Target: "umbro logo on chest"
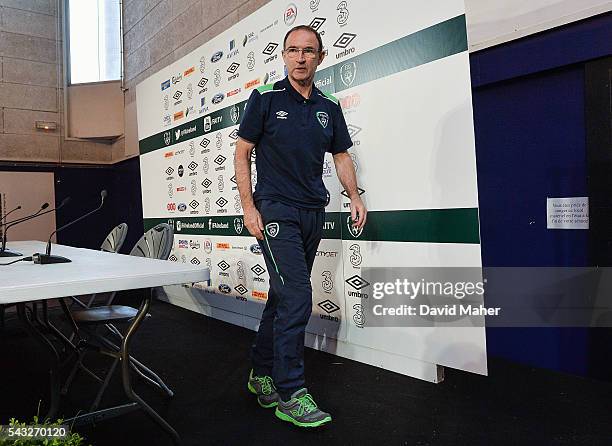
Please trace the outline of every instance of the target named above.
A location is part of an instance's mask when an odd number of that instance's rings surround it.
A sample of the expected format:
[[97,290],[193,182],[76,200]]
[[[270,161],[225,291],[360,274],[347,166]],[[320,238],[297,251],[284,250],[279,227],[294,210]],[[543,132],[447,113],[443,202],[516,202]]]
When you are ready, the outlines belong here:
[[277,112],[276,113],[277,119],[287,119],[288,115],[288,112],[282,110]]

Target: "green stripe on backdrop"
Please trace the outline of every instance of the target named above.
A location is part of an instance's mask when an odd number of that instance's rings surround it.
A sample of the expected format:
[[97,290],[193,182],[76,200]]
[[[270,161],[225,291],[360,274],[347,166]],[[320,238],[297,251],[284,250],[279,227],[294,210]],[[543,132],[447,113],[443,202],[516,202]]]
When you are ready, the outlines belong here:
[[334,93],[385,77],[406,70],[437,60],[468,50],[467,41],[465,15],[461,15],[404,37],[329,67],[316,73],[315,78],[315,83],[323,92]]
[[[355,57],[347,59],[316,73],[315,82],[324,93],[335,93],[440,59],[462,52],[467,50],[467,40],[465,15],[461,15],[371,50]],[[198,128],[198,132],[189,136],[194,137],[241,123],[246,101],[243,101],[182,125],[151,136],[139,141],[140,154],[144,154],[176,143],[175,136],[177,129],[184,129],[195,124]],[[209,117],[212,126],[209,130],[202,128]],[[236,106],[239,111],[238,121],[234,121]]]
[[139,149],[141,155],[147,153],[181,142],[232,126],[240,124],[243,116],[247,101],[241,101],[205,116],[149,137],[139,141]]
[[[361,234],[355,237],[350,233],[348,223],[349,213],[326,213],[323,239],[330,239],[397,242],[450,243],[479,244],[478,208],[456,208],[448,209],[382,211],[369,212],[366,226]],[[214,216],[210,217],[184,217],[152,218],[144,220],[145,231],[159,223],[169,222],[175,225],[175,235],[249,236],[247,229],[243,227],[242,216]],[[242,228],[241,232],[236,228]]]

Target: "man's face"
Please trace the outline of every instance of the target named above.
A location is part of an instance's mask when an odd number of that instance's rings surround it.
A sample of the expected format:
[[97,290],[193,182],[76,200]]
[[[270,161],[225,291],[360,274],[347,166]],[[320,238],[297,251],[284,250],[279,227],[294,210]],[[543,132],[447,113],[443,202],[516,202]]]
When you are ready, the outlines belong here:
[[[283,53],[283,58],[288,71],[288,75],[291,80],[300,83],[307,81],[312,81],[315,72],[319,64],[323,61],[324,55],[320,50],[317,38],[312,32],[300,29],[291,33],[288,37],[285,46],[285,50]],[[307,48],[313,49],[317,52],[314,58],[310,58],[300,50],[292,58],[287,50],[290,48],[304,49]]]

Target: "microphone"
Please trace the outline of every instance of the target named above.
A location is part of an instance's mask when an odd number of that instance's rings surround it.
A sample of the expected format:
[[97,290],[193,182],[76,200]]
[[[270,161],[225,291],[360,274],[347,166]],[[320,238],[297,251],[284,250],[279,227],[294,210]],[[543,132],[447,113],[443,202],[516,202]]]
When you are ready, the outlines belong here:
[[1,216],[0,221],[5,220],[8,216],[9,215],[13,212],[17,210],[21,209],[21,206],[17,206],[17,207],[8,212],[2,217]]
[[35,213],[29,216],[24,217],[5,223],[5,227],[2,241],[2,245],[0,249],[0,257],[8,257],[21,256],[22,254],[17,252],[6,249],[7,233],[9,228],[18,224],[37,217],[46,214],[55,210],[59,209],[69,202],[70,198],[68,197],[62,201],[59,207],[49,210],[42,212],[49,207],[49,203],[44,203],[39,210]]
[[32,257],[33,262],[39,264],[67,263],[72,261],[64,256],[51,255],[51,239],[53,235],[67,228],[100,210],[103,207],[105,199],[108,195],[107,190],[102,190],[100,194],[101,200],[100,205],[95,209],[68,223],[53,231],[49,237],[45,254],[37,253],[33,254]]

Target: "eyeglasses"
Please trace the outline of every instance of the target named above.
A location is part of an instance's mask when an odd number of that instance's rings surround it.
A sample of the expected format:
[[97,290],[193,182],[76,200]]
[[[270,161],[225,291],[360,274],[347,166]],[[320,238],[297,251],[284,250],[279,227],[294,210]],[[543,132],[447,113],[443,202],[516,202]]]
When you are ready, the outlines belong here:
[[309,47],[303,48],[290,47],[284,50],[284,52],[288,58],[293,59],[297,58],[301,52],[303,54],[304,58],[309,59],[315,59],[318,55],[319,51],[317,49]]

